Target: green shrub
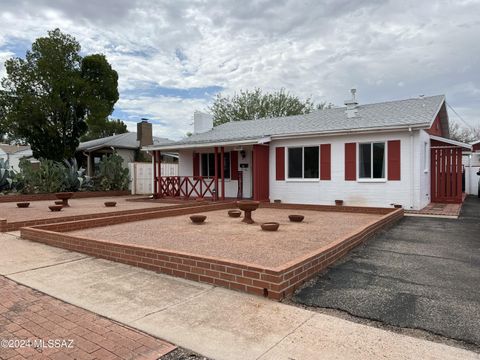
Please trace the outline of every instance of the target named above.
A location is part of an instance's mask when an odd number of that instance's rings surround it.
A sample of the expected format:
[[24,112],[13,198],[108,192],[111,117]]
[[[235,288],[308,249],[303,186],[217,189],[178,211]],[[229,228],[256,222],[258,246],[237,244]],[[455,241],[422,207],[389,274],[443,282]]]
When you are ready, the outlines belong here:
[[21,160],[19,165],[23,178],[20,179],[23,183],[20,191],[28,193],[53,193],[62,191],[65,177],[65,169],[62,164],[51,160],[41,159],[38,167],[34,165],[27,160]]
[[104,191],[115,190],[127,190],[129,183],[129,171],[123,167],[123,159],[117,154],[115,153],[111,155],[104,155],[101,160],[99,164],[99,168],[98,175],[94,179],[94,185],[96,190]]

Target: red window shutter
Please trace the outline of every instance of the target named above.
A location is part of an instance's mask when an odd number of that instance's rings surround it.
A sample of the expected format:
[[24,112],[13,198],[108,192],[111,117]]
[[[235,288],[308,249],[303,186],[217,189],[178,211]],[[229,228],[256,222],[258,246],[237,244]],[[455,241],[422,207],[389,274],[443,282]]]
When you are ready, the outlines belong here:
[[393,140],[388,142],[388,180],[393,180],[393,181],[401,179],[401,144],[400,140]]
[[285,148],[283,147],[276,147],[276,180],[285,180]]
[[331,144],[321,144],[320,147],[320,180],[331,180]]
[[355,181],[356,179],[356,143],[345,143],[345,180],[348,181]]
[[194,153],[193,156],[193,176],[199,176],[200,174],[200,154],[198,153]]
[[238,151],[232,151],[230,152],[231,166],[231,180],[238,180]]

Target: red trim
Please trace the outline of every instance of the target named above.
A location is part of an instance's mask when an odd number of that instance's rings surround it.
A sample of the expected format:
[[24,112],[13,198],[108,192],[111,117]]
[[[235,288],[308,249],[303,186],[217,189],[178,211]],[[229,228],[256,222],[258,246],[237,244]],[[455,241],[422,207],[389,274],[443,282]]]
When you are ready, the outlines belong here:
[[438,113],[433,123],[432,124],[431,128],[429,128],[426,132],[431,135],[440,136],[442,137],[443,136],[441,123],[440,119],[440,115],[439,117]]
[[215,193],[215,200],[219,199],[218,198],[218,187],[219,189],[218,182],[218,147],[214,147],[214,168],[215,188],[216,192]]
[[320,180],[331,180],[331,144],[321,144],[320,147]]
[[156,198],[158,197],[158,185],[159,181],[157,175],[157,155],[157,151],[153,151],[153,193],[153,197]]
[[225,159],[224,154],[224,148],[222,145],[221,150],[221,155],[220,159],[221,163],[220,163],[221,181],[222,186],[221,193],[221,197],[223,201],[225,198],[225,189],[224,164]]
[[194,153],[193,156],[193,176],[200,176],[200,154],[198,153]]
[[393,181],[401,180],[401,144],[400,140],[393,140],[388,142],[388,180]]
[[269,201],[269,145],[253,145],[252,163],[253,171],[253,196],[254,200],[259,201]]
[[276,147],[275,151],[276,165],[276,180],[278,181],[285,180],[285,148],[283,147]]
[[356,179],[356,143],[345,143],[345,180],[348,181],[355,181]]
[[238,151],[232,151],[230,152],[231,170],[231,180],[237,180],[239,179],[238,172]]

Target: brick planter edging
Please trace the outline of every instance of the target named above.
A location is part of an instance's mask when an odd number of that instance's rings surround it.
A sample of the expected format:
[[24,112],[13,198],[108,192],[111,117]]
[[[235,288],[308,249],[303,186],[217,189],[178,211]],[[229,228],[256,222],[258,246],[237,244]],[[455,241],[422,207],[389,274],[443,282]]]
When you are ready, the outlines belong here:
[[[76,222],[61,224],[54,224],[20,229],[22,238],[82,253],[96,257],[127,264],[170,275],[267,297],[274,300],[280,300],[289,295],[302,284],[313,276],[344,256],[347,252],[364,241],[378,230],[389,226],[403,217],[403,209],[399,209],[390,212],[379,219],[368,224],[359,231],[348,235],[312,253],[276,268],[263,267],[256,265],[188,253],[92,239],[84,237],[74,236],[58,231],[67,231],[77,227]],[[183,209],[169,210],[162,213],[150,213],[137,215],[161,217],[197,212],[200,208],[187,208]],[[233,204],[204,205],[202,212],[212,207],[230,208]],[[112,217],[110,221],[117,221],[116,217]],[[107,223],[108,219],[101,219]]]
[[[166,206],[139,209],[123,210],[102,213],[75,215],[53,218],[49,218],[12,222],[2,219],[0,219],[0,232],[15,231],[23,227],[41,226],[44,225],[60,223],[71,223],[76,222],[84,224],[90,224],[80,228],[103,226],[112,224],[112,222],[103,222],[99,219],[109,219],[114,217],[118,217],[123,220],[115,223],[144,220],[144,218],[136,215],[140,214],[155,213],[173,209],[196,208],[203,205],[203,203],[190,203],[188,204],[181,204]],[[6,221],[4,226],[1,221]]]
[[[6,195],[0,196],[0,203],[13,202],[38,201],[51,200],[57,200],[57,199],[54,193],[43,193],[41,194],[22,194]],[[132,193],[128,190],[116,191],[86,191],[74,192],[73,199],[83,198],[98,197],[122,196],[126,196]]]

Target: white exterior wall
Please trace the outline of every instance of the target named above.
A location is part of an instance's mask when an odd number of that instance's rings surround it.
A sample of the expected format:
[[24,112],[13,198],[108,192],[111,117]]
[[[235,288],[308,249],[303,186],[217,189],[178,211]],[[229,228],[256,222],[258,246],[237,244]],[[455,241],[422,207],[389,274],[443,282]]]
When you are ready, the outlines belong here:
[[[336,199],[344,200],[344,205],[371,206],[390,207],[392,203],[401,204],[407,209],[419,209],[429,202],[429,191],[427,196],[426,191],[429,187],[426,178],[428,174],[419,174],[422,158],[420,150],[423,149],[423,141],[427,137],[418,131],[411,132],[403,132],[337,136],[331,137],[318,137],[272,141],[270,145],[270,201],[278,199],[286,203],[325,204],[332,205]],[[401,140],[401,180],[376,182],[363,181],[345,181],[344,157],[345,143],[360,142]],[[287,161],[288,153],[286,148],[285,155],[285,181],[275,181],[275,147],[280,146],[316,146],[321,144],[331,144],[331,180],[289,180]],[[386,155],[386,177],[388,172],[387,152]],[[414,153],[411,152],[413,141]]]
[[419,176],[415,176],[415,185],[420,185],[415,187],[415,195],[414,199],[419,202],[415,204],[415,209],[420,209],[428,205],[431,200],[431,166],[430,137],[426,131],[422,130],[416,133],[416,140],[414,143],[415,148],[414,153],[419,155],[415,157],[415,174]]
[[[252,175],[251,156],[251,147],[243,147],[246,153],[245,160],[238,154],[238,170],[243,172],[243,194],[244,198],[248,198],[252,196],[252,180],[251,173]],[[179,176],[193,176],[193,150],[179,150]],[[225,196],[234,198],[237,196],[238,182],[237,180],[233,180],[225,179]],[[197,149],[196,152],[201,153],[210,153],[214,151],[210,149],[202,149],[204,150]],[[240,168],[240,164],[247,164],[248,168],[246,169]],[[234,149],[226,147],[224,151],[229,152]],[[219,196],[221,193],[221,182],[219,179]],[[201,163],[200,168],[201,170]]]
[[11,154],[7,154],[1,150],[0,151],[0,158],[1,158],[6,161],[8,160],[9,162],[10,167],[14,170],[18,172],[20,170],[19,167],[19,163],[22,158],[27,157],[31,157],[32,155],[32,150],[27,150],[19,151],[15,153]]

